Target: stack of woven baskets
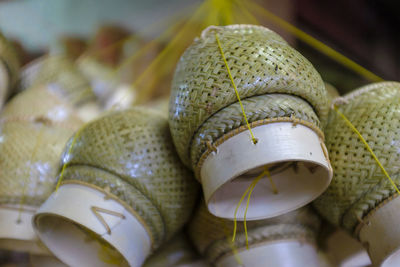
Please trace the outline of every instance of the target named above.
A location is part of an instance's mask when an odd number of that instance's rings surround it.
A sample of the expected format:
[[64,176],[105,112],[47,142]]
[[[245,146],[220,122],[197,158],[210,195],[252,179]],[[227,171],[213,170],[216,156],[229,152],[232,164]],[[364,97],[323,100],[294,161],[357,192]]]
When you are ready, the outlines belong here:
[[[246,188],[265,166],[269,169],[279,191],[274,195],[267,179],[262,179],[253,194],[248,217],[253,220],[273,217],[304,206],[318,196],[329,184],[331,170],[324,146],[321,127],[327,115],[327,96],[323,82],[310,63],[274,33],[262,27],[242,25],[208,29],[184,54],[177,68],[172,88],[169,125],[165,118],[143,108],[114,112],[84,126],[70,139],[62,158],[63,166],[59,177],[61,186],[42,206],[35,216],[34,225],[41,239],[58,258],[70,265],[106,266],[117,265],[141,266],[146,257],[176,234],[189,219],[197,197],[197,186],[191,174],[179,160],[195,171],[197,177],[203,184],[204,193],[211,215],[202,204],[191,223],[189,232],[200,253],[212,262],[225,266],[235,266],[237,257],[243,258],[244,264],[260,264],[262,255],[279,264],[289,261],[275,252],[284,249],[292,252],[291,263],[309,261],[311,265],[318,266],[315,239],[320,221],[308,208],[271,219],[249,223],[250,252],[245,251],[245,228],[239,227],[237,241],[233,244],[241,252],[233,253],[224,233],[214,215],[233,219],[235,207]],[[229,53],[227,57],[237,84],[245,111],[258,142],[251,143],[240,106],[227,74],[214,34],[218,33],[224,48]],[[268,149],[291,144],[291,150],[283,150],[273,155]],[[289,66],[278,55],[282,53],[294,62]],[[244,218],[244,207],[240,207],[239,220]],[[233,229],[231,223],[227,228],[229,236]],[[235,155],[235,148],[244,154]],[[178,153],[175,154],[172,138]],[[230,161],[225,155],[235,158]],[[84,249],[77,246],[84,243]]]
[[[19,249],[44,256],[31,256],[36,265],[51,264],[50,252],[68,266],[176,266],[204,267],[209,265],[225,267],[244,266],[329,266],[321,261],[317,240],[322,223],[314,208],[330,222],[348,231],[365,245],[374,264],[386,267],[400,265],[399,201],[397,197],[400,139],[398,128],[400,121],[400,83],[386,82],[369,85],[342,97],[333,89],[328,90],[312,64],[275,33],[263,27],[251,25],[231,25],[222,27],[208,27],[187,49],[178,63],[173,81],[168,114],[166,100],[120,110],[110,110],[99,116],[99,106],[105,106],[116,84],[105,80],[107,89],[93,92],[94,81],[101,76],[91,69],[93,62],[81,60],[76,63],[63,56],[46,56],[26,66],[20,78],[19,93],[8,102],[0,115],[0,246],[15,250]],[[17,69],[4,48],[7,43],[0,37],[0,89],[9,88]]]

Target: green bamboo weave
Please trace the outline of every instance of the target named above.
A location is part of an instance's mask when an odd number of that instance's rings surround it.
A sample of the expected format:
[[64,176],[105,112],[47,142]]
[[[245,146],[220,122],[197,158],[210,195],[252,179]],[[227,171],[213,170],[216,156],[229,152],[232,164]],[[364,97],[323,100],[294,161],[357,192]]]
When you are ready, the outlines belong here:
[[[314,205],[323,216],[333,223],[353,232],[355,227],[364,216],[383,201],[396,193],[395,189],[391,184],[356,133],[347,126],[344,121],[333,109],[329,117],[329,121],[326,131],[326,143],[334,172],[333,180],[327,191],[315,201]],[[362,87],[339,99],[335,102],[339,109],[351,122],[362,135],[399,188],[400,152],[400,83],[394,82],[381,82]]]
[[[305,101],[298,97],[284,94],[267,94],[265,95],[250,97],[242,101],[242,103],[246,111],[246,115],[249,123],[259,121],[268,118],[292,117],[313,123],[316,127],[320,127],[320,121],[310,105]],[[241,126],[246,125],[239,102],[237,102],[225,108],[211,117],[204,123],[203,123],[194,136],[191,146],[191,160],[192,168],[195,169],[201,156],[207,149],[207,141],[213,143],[225,134]]]
[[47,91],[45,87],[40,87],[23,92],[16,96],[5,106],[0,118],[0,204],[22,204],[38,207],[51,193],[54,188],[59,164],[59,159],[67,141],[73,133],[82,123],[77,117],[70,106],[54,95]]
[[213,116],[238,101],[216,41],[215,34],[218,34],[223,49],[240,96],[242,100],[256,96],[276,93],[292,95],[303,99],[314,109],[320,120],[324,120],[328,113],[327,96],[323,82],[320,76],[308,60],[290,46],[277,34],[261,26],[247,25],[232,25],[223,27],[210,27],[203,31],[201,37],[196,39],[193,43],[184,53],[178,63],[172,84],[169,118],[171,131],[179,156],[187,166],[191,166],[190,157],[190,146],[194,136],[202,125]]
[[66,147],[63,162],[68,164],[64,176],[64,182],[70,182],[76,180],[94,185],[105,189],[129,205],[142,219],[151,232],[154,242],[153,247],[156,248],[173,235],[186,223],[190,216],[197,196],[198,186],[191,174],[181,163],[174,149],[170,135],[167,119],[153,112],[143,108],[135,108],[109,114],[89,124],[82,129],[70,154],[66,154],[72,142]]

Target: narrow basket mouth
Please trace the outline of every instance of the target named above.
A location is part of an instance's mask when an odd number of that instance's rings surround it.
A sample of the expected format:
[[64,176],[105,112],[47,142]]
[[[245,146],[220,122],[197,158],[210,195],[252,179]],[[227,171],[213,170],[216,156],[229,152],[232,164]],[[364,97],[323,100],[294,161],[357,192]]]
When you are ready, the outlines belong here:
[[[251,220],[264,219],[277,216],[304,206],[312,201],[325,191],[332,179],[332,172],[325,147],[318,135],[311,129],[303,125],[295,125],[284,122],[264,125],[253,128],[253,132],[258,140],[257,144],[252,144],[248,132],[243,132],[233,136],[217,147],[217,152],[209,155],[204,162],[201,171],[201,179],[207,205],[210,212],[216,216],[233,220],[238,206],[236,217],[239,220],[244,220],[248,194],[244,197],[240,206],[238,205],[246,191],[254,185],[248,207],[246,219]],[[258,177],[258,183],[254,183]]]
[[[310,243],[304,243],[304,241],[296,240],[277,240],[275,241],[269,241],[252,246],[248,249],[243,249],[238,251],[236,256],[231,253],[219,259],[216,265],[222,267],[244,266],[261,267],[265,266],[267,261],[269,266],[282,266],[301,267],[306,266],[313,267],[317,267],[321,266],[317,251],[314,245]],[[237,255],[241,262],[242,266],[238,264]]]
[[104,191],[84,184],[69,183],[63,185],[47,199],[37,212],[33,219],[33,225],[39,237],[54,255],[69,266],[99,266],[103,267],[118,266],[140,266],[150,252],[151,242],[149,234],[140,221],[120,202]]
[[[52,214],[41,214],[35,218],[37,229],[40,233],[40,237],[44,243],[51,247],[52,252],[64,262],[71,266],[129,266],[129,265],[122,255],[108,242],[96,233],[85,227],[66,218]],[[68,259],[64,258],[68,255]]]

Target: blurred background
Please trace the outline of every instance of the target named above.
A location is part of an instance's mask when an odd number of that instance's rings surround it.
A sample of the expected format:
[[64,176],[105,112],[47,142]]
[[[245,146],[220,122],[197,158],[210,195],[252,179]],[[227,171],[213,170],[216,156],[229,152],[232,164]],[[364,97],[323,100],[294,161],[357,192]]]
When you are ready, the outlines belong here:
[[[103,30],[103,35],[97,46],[102,47],[128,36],[134,36],[138,42],[124,47],[132,54],[140,42],[145,43],[158,38],[158,47],[152,49],[153,56],[146,52],[149,62],[181,31],[184,23],[191,18],[191,30],[180,37],[179,45],[186,46],[201,29],[210,24],[209,11],[202,14],[194,19],[192,15],[203,2],[211,2],[217,7],[219,2],[236,2],[238,1],[160,0],[28,0],[0,0],[0,29],[6,36],[19,44],[24,64],[48,51],[57,52],[66,48],[77,56],[84,51]],[[358,0],[348,1],[344,0],[330,1],[306,0],[256,0],[259,5],[295,25],[309,34],[386,80],[398,80],[400,76],[400,53],[398,49],[400,42],[398,26],[400,22],[400,2],[393,0]],[[265,15],[252,11],[250,7],[248,12],[257,17],[259,23],[272,28],[283,36],[312,62],[325,80],[338,88],[343,93],[367,82],[364,78],[333,60],[272,22]],[[252,23],[251,19],[238,19],[239,15],[230,22],[243,22]],[[113,65],[130,62],[126,57],[120,61],[114,59]],[[232,8],[233,17],[244,9],[239,6],[236,10]],[[177,47],[175,61],[182,49]],[[168,91],[167,86],[163,86],[162,90]],[[174,60],[164,60],[173,64]],[[167,66],[173,70],[173,66]],[[147,66],[151,63],[143,64]]]
[[[210,25],[223,25],[235,23],[245,23],[260,24],[275,30],[314,64],[324,80],[335,87],[343,94],[369,82],[381,80],[400,80],[400,37],[398,25],[400,25],[400,2],[395,0],[341,0],[331,1],[307,0],[148,0],[0,0],[0,31],[15,45],[22,68],[43,55],[61,53],[77,61],[87,57],[93,58],[109,71],[119,83],[129,85],[127,89],[135,92],[135,102],[143,103],[168,97],[172,77],[176,63],[184,50],[203,29]],[[340,265],[344,266],[367,266],[369,262],[368,256],[358,243],[342,232],[336,233],[325,243],[330,252],[329,256],[333,262],[358,257],[363,265]],[[29,256],[22,253],[0,251],[0,266],[29,266]],[[345,56],[345,60],[336,54],[326,53],[326,48],[290,26],[286,22],[291,24]],[[347,244],[347,250],[341,250],[334,244]],[[360,70],[360,66],[370,71],[372,75]],[[349,63],[349,59],[357,64]]]

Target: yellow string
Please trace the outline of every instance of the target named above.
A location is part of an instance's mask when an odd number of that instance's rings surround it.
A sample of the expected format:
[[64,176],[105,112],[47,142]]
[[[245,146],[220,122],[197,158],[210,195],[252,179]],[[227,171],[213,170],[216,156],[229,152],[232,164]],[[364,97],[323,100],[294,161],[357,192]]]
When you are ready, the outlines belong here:
[[[28,181],[25,182],[24,185],[22,193],[22,195],[20,203],[19,202],[18,217],[17,222],[20,222],[21,220],[22,213],[23,209],[23,205],[25,204],[26,198],[26,192],[28,185],[29,181],[29,177],[28,176]],[[38,137],[35,145],[32,152],[29,163],[30,162],[31,164],[36,156],[43,134],[44,130],[44,126],[41,126],[41,129],[38,135]]]
[[[185,24],[182,28],[161,52],[157,56],[149,65],[138,77],[133,83],[133,88],[137,87],[137,85],[142,83],[143,79],[149,75],[155,66],[156,67],[159,63],[164,57],[169,55],[173,50],[174,47],[182,42],[182,37],[192,33],[189,32],[191,24],[195,22],[199,17],[201,15],[206,11],[207,6],[208,2],[206,1],[200,5],[191,17]],[[149,92],[145,92],[141,89],[138,96],[138,101],[143,100],[145,93],[149,94]]]
[[[265,167],[264,171],[252,181],[252,182],[248,187],[242,196],[236,207],[234,215],[234,227],[232,239],[232,242],[234,242],[236,237],[237,227],[237,214],[238,210],[241,205],[242,202],[246,196],[248,192],[253,190],[255,185],[257,184],[260,179],[268,173],[269,173],[267,168]],[[247,213],[247,211],[249,203],[249,197],[248,200],[246,207],[245,216]],[[247,233],[247,231],[245,228],[246,243],[248,239]]]
[[114,73],[118,73],[128,65],[141,56],[145,55],[146,52],[153,47],[158,44],[162,44],[163,40],[167,39],[168,36],[172,34],[181,23],[182,22],[178,20],[171,25],[165,30],[164,30],[162,34],[153,40],[150,41],[146,44],[142,46],[142,47],[127,58],[122,61],[114,71]]
[[399,195],[400,195],[400,192],[398,188],[385,169],[371,148],[361,134],[355,127],[347,118],[338,108],[335,104],[334,107],[334,109],[345,122],[347,125],[349,127],[358,135],[359,139],[363,142],[367,149],[370,153],[381,169],[384,174],[389,180],[390,182],[396,190]]
[[60,187],[62,180],[63,180],[64,172],[68,164],[68,161],[70,156],[72,152],[72,150],[76,142],[76,141],[87,124],[85,124],[80,128],[74,136],[70,147],[69,148],[67,154],[65,158],[67,161],[67,162],[63,164],[59,179],[58,180],[55,191],[57,192],[59,187]]
[[222,224],[224,229],[224,233],[226,237],[227,241],[230,245],[232,251],[236,262],[237,262],[239,266],[243,266],[243,263],[237,251],[237,249],[234,242],[231,242],[229,235],[229,230],[224,219],[221,219]]
[[228,72],[229,77],[233,86],[239,103],[246,123],[250,133],[253,143],[255,144],[257,143],[257,139],[254,136],[250,126],[242,103],[236,86],[229,67],[224,53],[219,39],[217,34],[215,34],[215,36],[221,55],[225,64],[226,68]]
[[322,53],[353,71],[359,74],[370,81],[377,82],[384,80],[355,62],[326,45],[288,22],[277,16],[260,5],[256,3],[251,1],[247,1],[249,5],[254,11],[259,13],[263,15],[278,25],[285,30],[291,33],[301,40],[309,45],[318,51]]
[[[173,21],[180,17],[182,14],[186,14],[188,12],[192,9],[194,9],[197,4],[190,4],[190,5],[184,8],[179,10],[173,14],[153,23],[148,26],[142,31],[140,32],[144,32],[148,33],[160,28],[160,26],[166,25],[170,25],[169,21]],[[103,48],[94,50],[93,51],[89,50],[85,51],[81,56],[86,58],[89,54],[92,55],[96,55],[107,52],[108,51],[112,49],[117,48],[122,46],[126,43],[141,37],[140,36],[139,34],[134,33],[127,36],[115,42],[110,44]]]
[[[244,226],[246,245],[246,249],[248,249],[248,240],[247,225],[246,216],[247,218],[247,213],[249,205],[249,200],[250,202],[251,195],[255,187],[259,181],[265,174],[270,178],[270,174],[267,168],[266,166],[262,174],[255,178],[255,179],[250,186],[251,186],[251,188],[248,195],[245,211],[244,216]],[[272,179],[269,180],[272,181]]]
[[242,202],[246,196],[250,189],[252,185],[252,182],[249,187],[246,190],[242,196],[236,207],[234,214],[234,227],[233,231],[232,242],[234,242],[236,238],[237,226],[237,214],[238,210],[241,205]]

